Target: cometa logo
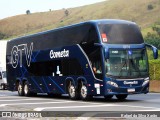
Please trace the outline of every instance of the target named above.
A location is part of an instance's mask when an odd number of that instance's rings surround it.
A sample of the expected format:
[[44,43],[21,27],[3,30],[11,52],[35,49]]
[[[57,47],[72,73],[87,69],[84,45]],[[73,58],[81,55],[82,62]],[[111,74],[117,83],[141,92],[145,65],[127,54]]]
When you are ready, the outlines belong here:
[[59,51],[55,52],[52,50],[50,52],[50,57],[51,59],[56,58],[57,58],[69,57],[69,50],[65,50],[65,48],[63,51]]
[[124,81],[124,83],[125,85],[130,84],[138,84],[138,81],[129,81],[131,82]]

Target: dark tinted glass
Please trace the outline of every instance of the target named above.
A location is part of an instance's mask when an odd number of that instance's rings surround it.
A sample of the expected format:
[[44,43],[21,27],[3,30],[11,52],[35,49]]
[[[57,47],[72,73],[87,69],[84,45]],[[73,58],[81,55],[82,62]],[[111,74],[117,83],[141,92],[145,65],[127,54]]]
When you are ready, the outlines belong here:
[[103,42],[103,38],[104,36],[106,40],[107,39],[105,42],[105,43],[114,44],[139,44],[144,42],[143,39],[142,35],[137,25],[135,24],[100,24],[98,25],[99,29],[102,39]]
[[[90,43],[94,41],[97,42],[96,40],[98,40],[97,33],[95,27],[91,24],[78,24],[80,25],[75,25],[67,27],[56,29],[45,32],[32,35],[24,37],[19,38],[15,40],[11,41],[7,44],[7,54],[10,54],[11,50],[12,50],[13,46],[21,44],[25,44],[23,43],[30,45],[32,41],[34,45],[33,49],[34,51],[39,50],[51,49],[55,47],[69,46],[77,44]],[[92,40],[91,38],[92,36]]]
[[[78,75],[83,75],[84,73],[81,66],[78,61],[77,59],[66,59],[62,60],[57,60],[51,61],[39,62],[35,62],[31,63],[30,68],[29,66],[28,70],[31,76],[53,76],[54,73],[54,76],[60,76],[59,74],[61,74],[61,76]],[[59,72],[59,73],[58,75],[57,72],[58,70]]]

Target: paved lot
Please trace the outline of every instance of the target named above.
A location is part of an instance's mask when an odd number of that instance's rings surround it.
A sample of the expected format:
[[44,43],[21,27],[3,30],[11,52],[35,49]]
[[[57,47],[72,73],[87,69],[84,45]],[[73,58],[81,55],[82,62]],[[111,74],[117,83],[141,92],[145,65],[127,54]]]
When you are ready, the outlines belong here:
[[[132,95],[128,96],[127,100],[123,101],[119,101],[115,98],[113,96],[113,99],[108,101],[107,101],[101,97],[97,97],[95,98],[91,101],[87,102],[79,100],[75,101],[69,99],[67,95],[62,96],[57,98],[53,97],[49,97],[46,95],[40,95],[33,97],[21,97],[17,95],[17,92],[12,92],[5,90],[0,90],[0,111],[33,111],[37,112],[42,111],[40,112],[47,111],[53,111],[51,112],[60,111],[70,111],[67,113],[72,113],[76,111],[78,111],[75,115],[76,118],[76,114],[81,112],[84,113],[79,116],[83,116],[89,113],[92,117],[93,116],[98,113],[102,113],[106,111],[113,112],[120,112],[125,111],[123,112],[134,111],[140,111],[138,112],[145,111],[152,111],[154,114],[154,111],[159,111],[160,114],[160,94],[158,93],[153,93],[137,95]],[[92,111],[92,113],[90,112],[88,111]],[[87,112],[82,112],[85,111]]]

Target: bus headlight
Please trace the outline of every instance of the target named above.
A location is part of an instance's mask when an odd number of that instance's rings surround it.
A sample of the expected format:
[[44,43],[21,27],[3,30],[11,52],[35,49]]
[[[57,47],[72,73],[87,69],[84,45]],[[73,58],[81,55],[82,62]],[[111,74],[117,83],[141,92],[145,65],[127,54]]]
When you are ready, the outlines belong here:
[[142,86],[144,86],[149,83],[149,77],[148,77],[146,78],[145,78],[143,83]]
[[117,83],[111,81],[107,81],[107,84],[109,84],[115,87],[118,87]]

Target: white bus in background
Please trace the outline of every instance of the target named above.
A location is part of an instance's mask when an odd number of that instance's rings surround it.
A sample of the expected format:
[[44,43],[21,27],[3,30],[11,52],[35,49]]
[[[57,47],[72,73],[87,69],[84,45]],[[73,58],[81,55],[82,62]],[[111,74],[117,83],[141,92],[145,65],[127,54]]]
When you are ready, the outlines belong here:
[[0,40],[0,88],[2,89],[6,89],[7,85],[6,74],[6,56],[5,58],[6,54],[6,48],[7,40]]
[[0,70],[0,85],[2,90],[8,89],[7,88],[7,84],[6,75],[6,71],[4,71]]

